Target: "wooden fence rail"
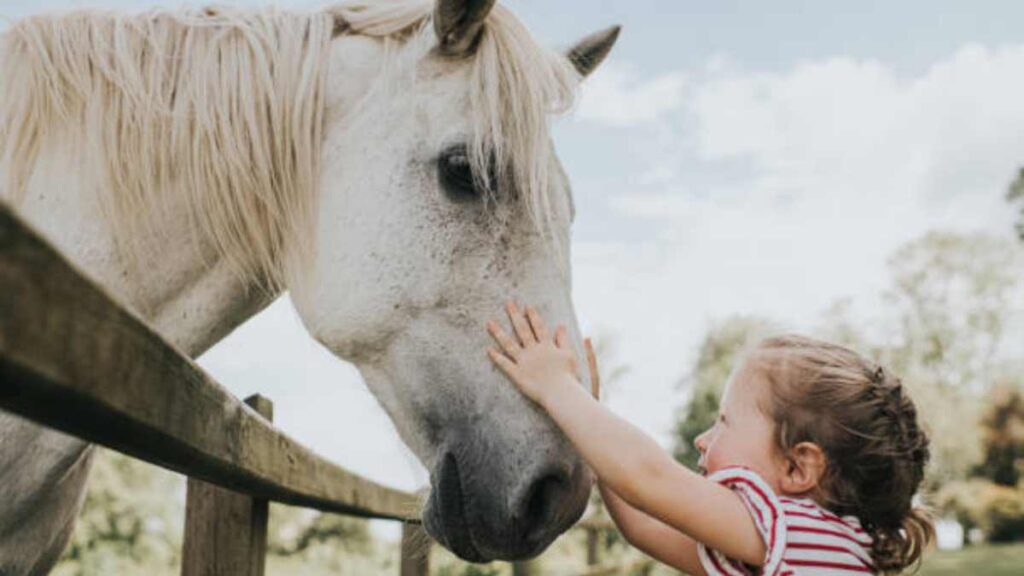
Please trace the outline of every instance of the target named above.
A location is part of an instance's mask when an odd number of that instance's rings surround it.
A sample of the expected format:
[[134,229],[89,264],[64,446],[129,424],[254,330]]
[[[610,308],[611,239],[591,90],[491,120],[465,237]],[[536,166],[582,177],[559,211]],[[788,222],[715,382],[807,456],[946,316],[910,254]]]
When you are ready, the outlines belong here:
[[339,514],[404,521],[401,570],[403,576],[427,575],[426,537],[418,523],[419,497],[374,483],[327,461],[272,426],[272,407],[266,399],[251,397],[248,407],[68,263],[56,250],[0,203],[0,408],[189,477],[183,575],[262,575],[266,548],[267,502],[273,501]]

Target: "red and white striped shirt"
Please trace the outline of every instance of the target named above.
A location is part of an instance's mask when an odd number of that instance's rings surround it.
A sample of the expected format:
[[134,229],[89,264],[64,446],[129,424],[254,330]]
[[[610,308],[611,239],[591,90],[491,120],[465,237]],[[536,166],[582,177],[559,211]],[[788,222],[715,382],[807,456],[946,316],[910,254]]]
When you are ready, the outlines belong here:
[[872,540],[854,516],[840,517],[826,510],[811,500],[777,496],[762,478],[752,471],[744,468],[727,468],[714,473],[708,477],[734,490],[749,510],[767,548],[766,558],[762,566],[754,567],[732,559],[702,544],[698,546],[699,560],[709,576],[852,576],[875,573],[869,551]]

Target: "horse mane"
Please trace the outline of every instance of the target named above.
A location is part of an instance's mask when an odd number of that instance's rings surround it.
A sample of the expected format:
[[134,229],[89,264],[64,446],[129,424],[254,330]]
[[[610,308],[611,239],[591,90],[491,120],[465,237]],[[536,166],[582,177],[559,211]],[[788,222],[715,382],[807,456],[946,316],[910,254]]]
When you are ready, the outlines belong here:
[[[433,2],[422,0],[361,0],[306,14],[264,10],[206,9],[124,15],[93,10],[27,18],[13,25],[0,40],[0,71],[4,78],[0,104],[0,162],[7,172],[6,195],[17,200],[23,193],[47,138],[69,136],[98,154],[107,186],[100,200],[117,236],[125,239],[154,221],[170,201],[185,203],[193,227],[242,274],[275,289],[287,284],[288,262],[307,262],[311,251],[324,116],[324,97],[330,41],[337,34],[358,34],[383,38],[385,42],[428,44]],[[549,193],[556,169],[548,131],[548,115],[570,106],[579,78],[566,59],[537,45],[523,25],[507,10],[497,5],[489,16],[471,64],[469,95],[472,127],[470,154],[475,174],[487,175],[495,164],[501,179],[510,178],[536,222],[550,222],[565,212]],[[182,190],[186,198],[159,197],[166,190]]]

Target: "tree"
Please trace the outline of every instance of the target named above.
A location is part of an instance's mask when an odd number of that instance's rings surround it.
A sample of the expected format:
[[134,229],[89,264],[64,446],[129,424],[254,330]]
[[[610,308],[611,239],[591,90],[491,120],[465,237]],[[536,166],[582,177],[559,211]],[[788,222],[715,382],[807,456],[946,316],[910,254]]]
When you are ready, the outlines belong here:
[[695,468],[699,459],[699,455],[693,445],[696,437],[711,426],[717,417],[720,397],[725,384],[741,356],[749,347],[772,331],[775,325],[771,322],[760,317],[732,316],[713,326],[705,337],[700,347],[694,369],[684,378],[682,385],[690,390],[690,402],[683,408],[676,427],[674,455],[677,460],[691,468]]
[[1024,168],[1020,168],[1016,177],[1010,186],[1007,195],[1007,201],[1013,204],[1020,203],[1020,215],[1015,227],[1018,235],[1020,239],[1024,240]]
[[116,452],[98,448],[94,459],[88,491],[69,546],[54,573],[61,574],[126,574],[146,571],[159,574],[173,574],[180,559],[184,496],[184,481],[182,477]]
[[318,565],[335,571],[346,565],[352,566],[353,559],[372,556],[374,542],[365,519],[318,512],[279,504],[271,504],[268,531],[268,550],[274,557],[289,560],[291,569],[301,566]]
[[1014,242],[985,234],[967,235],[933,232],[908,243],[896,251],[890,260],[891,286],[885,294],[886,315],[896,323],[891,337],[877,348],[879,359],[901,376],[917,404],[920,417],[932,440],[932,465],[929,472],[929,483],[933,486],[966,477],[981,459],[980,412],[982,394],[1017,371],[1022,356],[1017,339],[1007,338],[1015,303],[1020,301],[1019,273],[1024,267],[1021,247]]
[[885,295],[899,324],[900,341],[893,343],[900,353],[891,360],[910,363],[903,371],[922,375],[939,385],[977,392],[985,391],[995,382],[1002,367],[1008,312],[1021,295],[1018,278],[1024,268],[1024,254],[1018,245],[1003,238],[981,234],[968,236],[951,233],[933,232],[905,245],[894,254],[889,263],[892,285]]
[[875,355],[879,352],[867,339],[858,323],[851,317],[853,310],[853,300],[849,298],[842,298],[835,301],[822,312],[817,324],[812,332],[812,336],[856,350]]
[[999,485],[1016,488],[1024,475],[1024,392],[1017,386],[1003,386],[994,390],[990,397],[990,401],[981,422],[983,450],[983,461],[976,469],[975,473]]

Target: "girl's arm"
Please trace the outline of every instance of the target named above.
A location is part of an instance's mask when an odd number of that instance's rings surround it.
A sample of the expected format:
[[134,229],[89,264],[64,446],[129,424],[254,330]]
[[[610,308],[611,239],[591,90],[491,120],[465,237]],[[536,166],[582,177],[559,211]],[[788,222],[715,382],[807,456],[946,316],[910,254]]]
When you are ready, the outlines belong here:
[[632,507],[599,480],[598,485],[604,504],[623,537],[633,546],[657,560],[693,576],[705,576],[706,573],[700,563],[697,554],[697,543],[687,535]]
[[565,327],[559,327],[552,339],[539,315],[530,307],[523,316],[513,302],[508,304],[508,313],[516,335],[515,340],[492,321],[487,327],[505,353],[490,349],[489,356],[526,395],[543,407],[564,432],[599,478],[629,505],[729,557],[754,565],[763,563],[766,551],[765,545],[740,497],[727,488],[694,473],[675,461],[649,437],[629,423],[605,409],[583,389],[576,377],[576,359],[566,343]]
[[[605,507],[619,531],[630,544],[653,558],[693,576],[707,575],[698,558],[697,544],[692,538],[656,519],[632,507],[606,485],[598,479],[597,485]],[[594,350],[590,339],[585,339],[584,344],[591,384],[591,395],[596,400],[600,401],[600,375]]]

